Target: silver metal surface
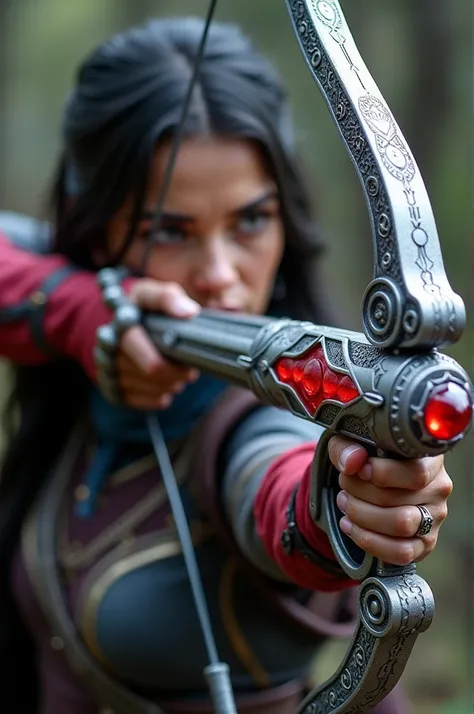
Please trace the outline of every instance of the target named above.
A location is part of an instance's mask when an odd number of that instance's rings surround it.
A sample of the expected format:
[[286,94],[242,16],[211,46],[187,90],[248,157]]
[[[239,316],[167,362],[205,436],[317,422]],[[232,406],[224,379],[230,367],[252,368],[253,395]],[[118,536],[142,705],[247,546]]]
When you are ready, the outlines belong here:
[[408,145],[388,106],[365,65],[352,37],[339,3],[335,0],[285,0],[296,36],[310,72],[318,84],[360,178],[371,221],[374,253],[374,273],[363,298],[363,321],[365,333],[370,342],[380,347],[430,347],[451,344],[458,340],[465,325],[465,309],[462,299],[452,291],[445,273],[435,220],[424,182]]
[[431,531],[434,521],[433,517],[431,513],[428,508],[423,505],[417,505],[418,510],[419,509],[421,517],[420,525],[415,534],[415,536],[422,537],[428,535]]

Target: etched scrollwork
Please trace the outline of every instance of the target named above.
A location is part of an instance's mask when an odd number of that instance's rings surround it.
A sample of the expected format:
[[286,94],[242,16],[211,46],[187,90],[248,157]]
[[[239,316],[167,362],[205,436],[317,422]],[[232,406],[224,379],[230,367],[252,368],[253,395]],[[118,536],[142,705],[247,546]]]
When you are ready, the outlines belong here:
[[[336,673],[324,684],[309,694],[298,709],[297,714],[340,714],[364,714],[370,711],[390,690],[397,682],[418,634],[430,625],[434,610],[432,593],[426,582],[419,577],[411,565],[411,571],[401,567],[391,567],[388,577],[368,577],[359,588],[359,600],[360,620],[343,662]],[[360,686],[363,680],[364,688]]]
[[[455,342],[464,325],[465,313],[462,303],[443,280],[444,268],[438,257],[436,228],[426,191],[409,148],[387,105],[377,91],[356,50],[337,0],[286,0],[302,52],[325,98],[348,151],[352,157],[363,186],[371,218],[375,264],[375,276],[387,278],[398,286],[402,307],[401,329],[390,330],[393,323],[389,322],[383,346],[434,346]],[[377,346],[381,342],[371,329],[365,334]],[[380,304],[377,309],[383,318],[384,307]]]

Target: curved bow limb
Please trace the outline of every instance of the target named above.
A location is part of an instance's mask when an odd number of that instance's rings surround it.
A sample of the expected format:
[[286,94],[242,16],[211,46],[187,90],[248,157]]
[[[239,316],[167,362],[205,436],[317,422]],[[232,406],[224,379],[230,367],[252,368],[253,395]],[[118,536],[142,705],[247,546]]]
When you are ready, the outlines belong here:
[[308,695],[296,714],[363,714],[370,711],[395,687],[403,672],[418,635],[430,626],[434,613],[434,599],[428,584],[416,574],[416,565],[394,566],[375,559],[360,549],[339,529],[338,522],[342,514],[337,508],[338,472],[329,460],[327,445],[334,432],[328,429],[319,442],[312,467],[312,485],[310,510],[316,523],[328,534],[336,557],[347,574],[361,582],[358,593],[358,623],[344,659],[335,674]]
[[363,298],[362,315],[365,335],[373,344],[382,348],[428,348],[454,343],[459,339],[465,324],[465,309],[462,299],[452,291],[445,273],[434,216],[423,180],[407,143],[390,110],[361,58],[337,0],[286,0],[295,33],[307,64],[325,99],[361,181],[371,220],[374,252],[374,272]]
[[297,714],[364,714],[370,711],[390,692],[400,679],[418,635],[429,627],[432,620],[434,608],[432,593],[426,582],[415,573],[415,566],[393,569],[379,561],[375,575],[364,580],[359,588],[359,621],[343,661],[334,675],[308,695],[298,709]]

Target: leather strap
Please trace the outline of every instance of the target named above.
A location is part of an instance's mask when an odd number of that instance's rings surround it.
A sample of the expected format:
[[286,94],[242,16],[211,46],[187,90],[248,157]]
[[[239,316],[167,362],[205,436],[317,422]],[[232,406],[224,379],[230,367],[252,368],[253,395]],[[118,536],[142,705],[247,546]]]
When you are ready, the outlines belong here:
[[65,266],[53,272],[45,279],[38,289],[31,294],[28,299],[11,306],[0,309],[0,323],[7,323],[24,319],[28,321],[31,335],[36,346],[44,353],[54,356],[58,356],[54,349],[47,342],[44,326],[45,316],[48,302],[48,298],[53,291],[57,289],[62,282],[78,270],[70,266]]

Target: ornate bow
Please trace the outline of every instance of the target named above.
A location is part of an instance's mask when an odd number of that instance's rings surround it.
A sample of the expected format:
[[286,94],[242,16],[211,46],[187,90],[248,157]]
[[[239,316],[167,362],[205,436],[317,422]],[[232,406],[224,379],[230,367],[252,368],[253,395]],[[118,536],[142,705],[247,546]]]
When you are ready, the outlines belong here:
[[[445,274],[434,217],[422,178],[403,135],[359,54],[337,0],[285,0],[294,30],[309,69],[320,89],[360,178],[370,214],[374,249],[374,276],[364,292],[362,314],[365,337],[374,347],[403,355],[407,351],[424,351],[458,341],[464,327],[465,311],[461,298],[452,291]],[[432,594],[428,586],[416,573],[415,566],[397,567],[366,557],[355,563],[338,531],[336,515],[330,497],[321,487],[331,466],[318,456],[315,463],[313,516],[328,531],[340,562],[350,575],[362,580],[359,595],[359,622],[343,662],[332,678],[309,694],[296,714],[355,714],[369,711],[397,684],[417,636],[431,624],[434,606]],[[206,671],[216,712],[230,714],[235,710],[225,665],[219,662],[211,637],[209,649],[212,663]],[[154,220],[158,225],[169,186],[188,106],[216,2],[211,1],[200,49],[162,187]],[[166,453],[155,424],[150,419],[150,429],[174,509],[181,510],[173,485]],[[205,636],[209,640],[209,624],[196,581],[196,600]],[[193,548],[183,528],[183,553],[188,553],[190,573],[196,569],[189,551]],[[408,453],[400,440],[398,453]],[[377,363],[376,368],[383,371],[383,365]],[[341,341],[350,339],[342,334]]]

